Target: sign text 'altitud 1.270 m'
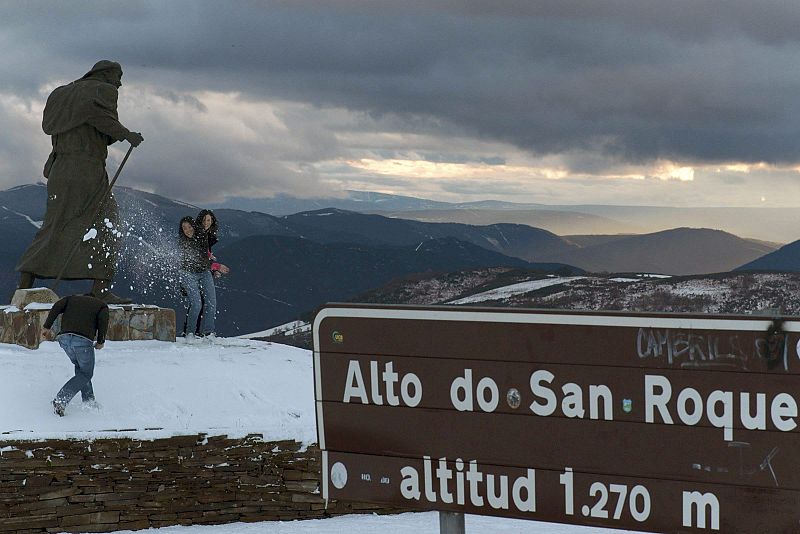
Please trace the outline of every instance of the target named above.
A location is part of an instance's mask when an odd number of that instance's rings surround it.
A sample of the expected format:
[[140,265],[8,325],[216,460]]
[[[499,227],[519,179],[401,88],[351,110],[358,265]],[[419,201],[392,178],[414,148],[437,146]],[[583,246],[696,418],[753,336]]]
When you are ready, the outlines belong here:
[[460,512],[659,532],[718,531],[727,533],[798,532],[800,525],[800,436],[798,406],[800,391],[800,357],[797,346],[800,323],[793,319],[779,324],[765,317],[632,314],[437,307],[390,307],[359,305],[330,305],[318,312],[314,324],[314,356],[318,433],[323,455],[323,497],[331,499],[377,502],[410,509]]

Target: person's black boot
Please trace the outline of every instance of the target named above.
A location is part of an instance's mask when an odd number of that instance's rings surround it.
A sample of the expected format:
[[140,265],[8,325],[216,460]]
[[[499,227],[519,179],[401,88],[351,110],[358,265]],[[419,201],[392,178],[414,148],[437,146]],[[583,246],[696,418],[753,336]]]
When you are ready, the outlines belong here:
[[133,300],[126,298],[120,297],[111,292],[110,289],[111,281],[107,280],[95,279],[93,285],[91,292],[91,295],[103,301],[107,304],[131,304]]

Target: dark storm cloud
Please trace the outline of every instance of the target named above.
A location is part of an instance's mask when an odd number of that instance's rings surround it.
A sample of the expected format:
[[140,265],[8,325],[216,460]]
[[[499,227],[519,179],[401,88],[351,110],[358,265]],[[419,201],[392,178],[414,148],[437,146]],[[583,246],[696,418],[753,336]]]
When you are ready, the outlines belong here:
[[24,2],[0,5],[1,87],[16,94],[34,93],[43,83],[78,78],[96,60],[106,56],[124,63],[125,80],[163,88],[165,99],[185,103],[180,93],[207,90],[236,92],[249,101],[282,100],[353,110],[374,121],[388,121],[399,130],[443,136],[458,135],[507,142],[535,154],[594,153],[604,157],[575,165],[599,166],[600,162],[639,163],[664,158],[694,163],[732,161],[785,163],[800,161],[800,71],[794,65],[800,52],[800,3],[777,1],[697,2],[693,0],[577,1],[502,1],[310,2],[301,0],[288,2]]

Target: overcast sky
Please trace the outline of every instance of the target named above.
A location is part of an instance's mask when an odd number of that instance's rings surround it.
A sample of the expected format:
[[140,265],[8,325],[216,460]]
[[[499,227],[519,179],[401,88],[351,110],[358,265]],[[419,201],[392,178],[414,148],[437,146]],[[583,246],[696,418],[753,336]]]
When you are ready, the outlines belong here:
[[[119,182],[194,203],[286,193],[301,196],[335,195],[350,188],[454,201],[488,199],[551,203],[598,203],[694,206],[800,206],[800,3],[783,1],[605,0],[306,1],[101,1],[39,2],[0,2],[0,188],[39,181],[50,143],[40,126],[44,101],[52,88],[82,76],[99,58],[120,61],[124,69],[119,111],[122,124],[144,135],[145,141],[133,154]],[[112,173],[127,145],[117,144],[108,164]]]

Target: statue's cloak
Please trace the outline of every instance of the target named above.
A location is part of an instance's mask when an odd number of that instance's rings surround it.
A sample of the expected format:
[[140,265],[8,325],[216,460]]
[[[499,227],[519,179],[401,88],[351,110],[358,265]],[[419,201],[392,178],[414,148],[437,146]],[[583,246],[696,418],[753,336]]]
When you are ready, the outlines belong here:
[[51,136],[53,149],[45,165],[43,174],[48,180],[48,194],[46,215],[41,228],[17,265],[16,271],[34,273],[37,278],[56,278],[73,250],[77,248],[63,271],[62,279],[112,279],[114,274],[121,235],[117,203],[108,189],[108,178],[105,167],[108,144],[124,139],[128,131],[118,120],[117,111],[118,88],[99,77],[88,75],[81,79],[55,89],[48,98],[44,111],[42,125],[44,132]]

